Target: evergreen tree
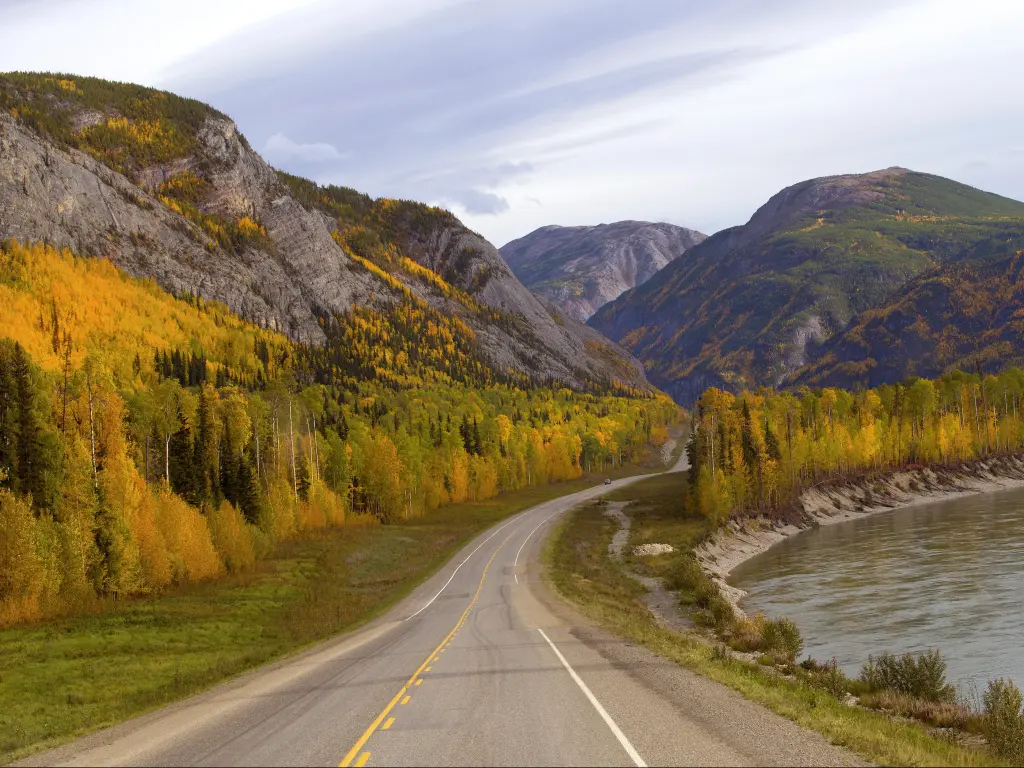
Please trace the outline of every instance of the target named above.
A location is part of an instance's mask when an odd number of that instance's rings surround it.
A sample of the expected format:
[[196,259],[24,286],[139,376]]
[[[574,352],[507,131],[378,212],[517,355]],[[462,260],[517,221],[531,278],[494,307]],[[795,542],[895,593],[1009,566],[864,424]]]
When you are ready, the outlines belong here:
[[240,484],[239,479],[240,466],[245,463],[243,454],[236,454],[232,442],[230,430],[225,430],[223,439],[220,444],[221,454],[219,464],[219,488],[224,498],[236,507],[240,507]]
[[21,344],[15,344],[12,360],[12,376],[16,392],[15,399],[17,419],[16,462],[16,477],[15,490],[31,495],[37,508],[45,506],[42,458],[41,453],[41,427],[36,410],[36,395],[30,362]]
[[482,455],[482,447],[479,426],[476,416],[473,417],[471,436],[473,448],[472,452],[477,455]]
[[770,427],[766,424],[765,437],[765,444],[766,452],[769,458],[775,461],[781,460],[782,456],[780,445],[776,436]]
[[169,446],[169,458],[171,485],[174,492],[193,503],[197,497],[195,472],[193,462],[192,440],[187,426],[182,426],[172,435]]
[[12,488],[15,481],[17,433],[17,390],[12,371],[12,350],[8,342],[1,342],[0,347],[0,485]]

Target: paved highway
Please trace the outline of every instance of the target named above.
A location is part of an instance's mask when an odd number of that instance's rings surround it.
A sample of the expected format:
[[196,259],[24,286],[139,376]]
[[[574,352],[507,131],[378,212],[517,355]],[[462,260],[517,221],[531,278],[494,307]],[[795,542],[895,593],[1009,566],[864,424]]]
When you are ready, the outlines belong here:
[[555,600],[539,580],[538,551],[552,520],[578,504],[636,480],[630,477],[576,493],[524,511],[481,535],[401,604],[368,627],[169,707],[32,758],[26,764],[107,765],[514,765],[851,764],[853,758],[822,739],[710,682],[588,626]]

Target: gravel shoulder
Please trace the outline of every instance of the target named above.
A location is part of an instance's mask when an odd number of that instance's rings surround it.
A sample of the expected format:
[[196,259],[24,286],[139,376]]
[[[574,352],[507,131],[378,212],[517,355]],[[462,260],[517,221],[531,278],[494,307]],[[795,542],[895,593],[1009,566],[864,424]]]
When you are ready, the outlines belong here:
[[[687,744],[687,761],[675,764],[702,765],[766,765],[839,766],[870,765],[856,754],[830,743],[820,734],[805,728],[743,697],[740,693],[683,667],[677,663],[639,644],[614,635],[584,616],[557,594],[548,582],[530,581],[531,590],[538,601],[564,624],[573,638],[660,702],[655,710],[671,711],[685,722],[685,730],[673,737]],[[607,686],[602,695],[618,697],[614,686]]]

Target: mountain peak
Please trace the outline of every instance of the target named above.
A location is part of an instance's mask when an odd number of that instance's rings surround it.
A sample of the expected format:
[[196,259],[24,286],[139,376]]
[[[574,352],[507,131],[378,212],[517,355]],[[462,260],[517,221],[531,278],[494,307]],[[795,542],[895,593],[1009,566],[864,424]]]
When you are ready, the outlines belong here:
[[625,291],[643,283],[666,265],[706,238],[702,233],[671,224],[628,220],[587,226],[546,226],[507,244],[501,250],[501,254],[520,280],[535,292],[551,301],[567,313],[580,320],[586,320],[599,308]]
[[1024,229],[1024,204],[939,177],[902,168],[890,168],[869,173],[831,176],[807,180],[782,189],[757,210],[747,224],[719,232],[658,273],[652,280],[598,310],[589,324],[628,347],[645,363],[653,382],[685,404],[696,398],[708,385],[734,389],[779,385],[815,356],[819,344],[842,330],[857,315],[879,305],[909,280],[940,264],[956,260],[972,248],[993,238],[1003,239]]
[[413,202],[371,198],[344,187],[325,187],[276,171],[254,152],[229,117],[199,102],[139,86],[73,76],[19,73],[0,77],[0,236],[55,244],[85,255],[103,255],[131,276],[154,278],[169,291],[219,300],[239,315],[309,344],[323,344],[332,319],[357,310],[389,314],[411,305],[462,338],[479,368],[491,371],[496,379],[556,381],[581,388],[618,382],[646,386],[643,370],[630,356],[595,332],[562,322],[521,284],[490,243],[468,229],[450,212]]

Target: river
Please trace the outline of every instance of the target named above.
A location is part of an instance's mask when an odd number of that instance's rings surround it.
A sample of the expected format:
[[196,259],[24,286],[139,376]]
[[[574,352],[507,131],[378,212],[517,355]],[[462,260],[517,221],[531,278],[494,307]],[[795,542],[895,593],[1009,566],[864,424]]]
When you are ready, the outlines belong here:
[[804,532],[741,564],[730,576],[729,582],[749,592],[740,605],[749,613],[763,611],[770,617],[787,616],[796,622],[805,640],[805,653],[819,660],[834,658],[847,673],[856,675],[869,654],[940,649],[948,664],[948,679],[970,694],[972,685],[983,691],[987,679],[1004,675],[1024,684],[1024,487],[909,507]]

